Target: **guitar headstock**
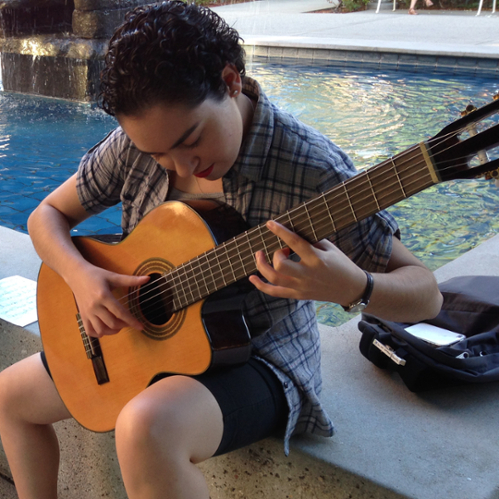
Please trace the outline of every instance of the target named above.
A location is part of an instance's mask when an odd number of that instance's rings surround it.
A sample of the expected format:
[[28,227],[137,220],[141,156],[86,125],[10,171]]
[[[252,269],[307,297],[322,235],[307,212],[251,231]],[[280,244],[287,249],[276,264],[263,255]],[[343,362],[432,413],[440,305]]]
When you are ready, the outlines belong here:
[[462,113],[462,117],[444,128],[436,135],[425,143],[434,165],[436,173],[442,181],[473,178],[484,176],[490,179],[499,179],[499,150],[493,150],[499,146],[499,92],[492,102],[478,109],[470,106]]

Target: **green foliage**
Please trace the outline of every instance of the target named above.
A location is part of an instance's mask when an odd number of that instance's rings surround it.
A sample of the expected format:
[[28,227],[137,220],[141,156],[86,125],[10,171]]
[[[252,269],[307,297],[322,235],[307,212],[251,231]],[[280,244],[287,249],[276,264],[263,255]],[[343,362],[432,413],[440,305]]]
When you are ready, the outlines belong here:
[[343,11],[348,12],[352,12],[364,10],[366,9],[366,7],[370,0],[340,0],[342,5]]
[[[366,9],[366,7],[370,0],[338,0],[336,7],[330,9],[335,12],[344,12],[342,13],[361,11]],[[335,0],[327,0],[331,3],[336,3]]]

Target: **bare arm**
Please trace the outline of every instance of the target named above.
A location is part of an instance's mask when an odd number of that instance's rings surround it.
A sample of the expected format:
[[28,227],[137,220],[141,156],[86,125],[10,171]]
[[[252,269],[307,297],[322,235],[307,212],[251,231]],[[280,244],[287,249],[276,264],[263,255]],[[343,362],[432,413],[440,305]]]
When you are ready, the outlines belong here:
[[28,229],[35,248],[42,260],[62,277],[74,293],[87,333],[93,336],[116,333],[124,327],[129,326],[141,329],[142,325],[132,314],[115,299],[111,292],[115,287],[124,287],[144,284],[149,279],[145,277],[126,276],[106,271],[91,264],[83,258],[71,240],[70,229],[89,217],[79,201],[76,190],[76,175],[74,175],[42,201],[28,219]]
[[[288,259],[288,250],[279,250],[274,254],[272,266],[267,263],[262,252],[256,254],[257,268],[269,282],[265,283],[256,276],[250,277],[250,281],[260,290],[270,295],[286,298],[305,299],[334,302],[346,306],[363,296],[367,281],[365,273],[334,245],[326,239],[313,246],[296,234],[274,222],[268,222],[267,227],[285,242],[302,259],[298,263]],[[367,312],[389,320],[415,322],[433,317],[438,314],[441,307],[442,299],[434,275],[394,237],[392,254],[386,272],[373,274],[374,280],[374,288]]]

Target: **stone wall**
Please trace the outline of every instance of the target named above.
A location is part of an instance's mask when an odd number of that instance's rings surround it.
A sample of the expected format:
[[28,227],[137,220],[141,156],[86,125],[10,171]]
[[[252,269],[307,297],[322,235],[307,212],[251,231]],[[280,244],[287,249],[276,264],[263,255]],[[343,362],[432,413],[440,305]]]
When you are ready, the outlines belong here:
[[145,0],[0,0],[0,46],[3,83],[4,90],[88,102],[93,101],[97,98],[99,76],[108,41],[115,29],[122,23],[127,12],[136,6],[151,3]]

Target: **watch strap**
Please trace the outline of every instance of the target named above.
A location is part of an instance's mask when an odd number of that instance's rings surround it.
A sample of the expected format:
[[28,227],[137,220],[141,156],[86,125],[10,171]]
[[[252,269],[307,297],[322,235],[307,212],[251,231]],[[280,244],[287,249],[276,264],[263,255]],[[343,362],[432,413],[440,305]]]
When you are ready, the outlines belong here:
[[372,275],[368,272],[364,270],[367,277],[367,282],[365,290],[361,298],[347,306],[343,306],[343,308],[346,312],[350,312],[361,305],[365,308],[369,303],[373,289],[374,284],[374,280]]

